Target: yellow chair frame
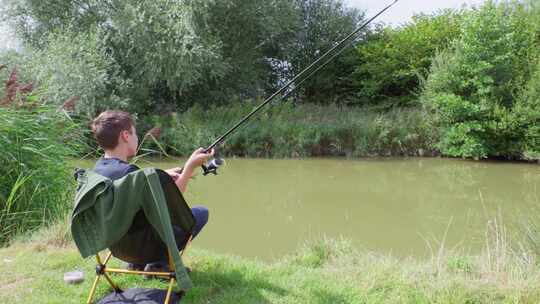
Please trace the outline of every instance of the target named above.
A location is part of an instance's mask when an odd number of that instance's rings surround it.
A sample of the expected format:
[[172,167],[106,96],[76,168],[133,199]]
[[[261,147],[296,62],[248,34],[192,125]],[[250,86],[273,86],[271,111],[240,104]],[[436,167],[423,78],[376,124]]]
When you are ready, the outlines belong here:
[[[168,287],[164,304],[169,304],[171,297],[173,288],[176,281],[175,267],[170,252],[168,252],[168,256],[169,272],[159,272],[141,271],[113,268],[111,268],[106,266],[112,256],[110,251],[106,256],[104,260],[102,260],[100,254],[96,254],[96,260],[98,265],[96,267],[96,276],[86,303],[91,304],[96,291],[97,286],[100,279],[103,276],[114,290],[116,292],[122,292],[118,285],[114,283],[108,273],[143,275],[148,275],[161,277],[169,279]],[[190,236],[186,245],[181,252],[182,258],[188,246],[191,244],[192,236]]]

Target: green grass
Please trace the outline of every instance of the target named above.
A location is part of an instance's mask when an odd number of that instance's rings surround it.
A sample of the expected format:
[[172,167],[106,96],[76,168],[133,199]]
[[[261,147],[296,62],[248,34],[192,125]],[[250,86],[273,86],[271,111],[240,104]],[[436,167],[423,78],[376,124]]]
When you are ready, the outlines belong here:
[[[496,233],[496,243],[487,242],[488,246],[498,249],[487,251],[477,256],[470,256],[441,250],[428,260],[400,259],[373,253],[356,251],[346,240],[326,240],[300,248],[298,252],[273,263],[264,263],[209,252],[195,246],[188,252],[186,262],[193,268],[192,279],[195,286],[187,295],[183,303],[441,303],[540,303],[540,271],[533,259],[523,252],[518,253],[507,246],[500,234]],[[83,260],[69,240],[66,223],[62,223],[43,230],[26,240],[19,239],[9,247],[0,249],[0,303],[81,303],[85,300],[94,276],[94,259]],[[149,281],[133,276],[115,276],[121,287],[146,287],[165,288],[164,284],[156,280]],[[81,285],[68,285],[63,282],[63,273],[78,269],[84,271],[86,278]],[[98,299],[110,291],[103,281],[97,293]],[[122,263],[113,259],[113,265],[122,267]]]

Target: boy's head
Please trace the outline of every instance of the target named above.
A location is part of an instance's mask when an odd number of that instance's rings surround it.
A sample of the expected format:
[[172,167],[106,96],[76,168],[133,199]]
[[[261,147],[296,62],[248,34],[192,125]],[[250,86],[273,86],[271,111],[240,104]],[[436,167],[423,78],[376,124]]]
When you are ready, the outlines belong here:
[[129,113],[121,111],[108,110],[108,111],[103,112],[93,120],[91,126],[93,134],[99,145],[101,147],[106,151],[114,151],[128,158],[133,156],[136,154],[138,143],[138,139],[133,119]]

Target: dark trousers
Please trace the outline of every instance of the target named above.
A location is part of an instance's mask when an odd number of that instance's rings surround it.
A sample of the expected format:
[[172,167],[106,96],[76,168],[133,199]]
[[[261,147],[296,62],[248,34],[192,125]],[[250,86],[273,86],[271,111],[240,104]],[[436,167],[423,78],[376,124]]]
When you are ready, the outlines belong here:
[[[198,206],[191,208],[191,210],[195,219],[195,225],[193,230],[192,239],[194,239],[201,231],[208,221],[209,216],[209,212],[207,208],[202,206]],[[178,226],[173,226],[173,230],[176,242],[179,250],[183,250],[187,244],[188,238],[189,240],[189,235],[185,232]]]
[[[203,227],[207,224],[209,216],[209,211],[206,207],[200,206],[194,206],[191,210],[195,219],[195,225],[193,229],[192,240],[202,231]],[[178,249],[180,251],[184,249],[187,244],[189,238],[189,234],[185,232],[179,227],[173,225],[173,230]],[[157,261],[148,265],[152,267],[161,267],[169,263],[165,260],[161,261]],[[145,265],[137,264],[130,264],[130,267],[133,267],[135,269],[141,269],[145,267]]]

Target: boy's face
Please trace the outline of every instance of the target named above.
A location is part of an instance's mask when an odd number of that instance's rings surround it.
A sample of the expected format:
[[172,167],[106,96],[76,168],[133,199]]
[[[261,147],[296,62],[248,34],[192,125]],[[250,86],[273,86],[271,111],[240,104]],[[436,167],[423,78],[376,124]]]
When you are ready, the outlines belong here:
[[138,144],[138,138],[135,127],[131,126],[131,131],[122,131],[120,136],[122,141],[126,146],[127,158],[132,157],[136,155]]

